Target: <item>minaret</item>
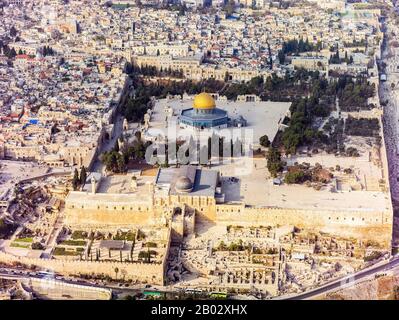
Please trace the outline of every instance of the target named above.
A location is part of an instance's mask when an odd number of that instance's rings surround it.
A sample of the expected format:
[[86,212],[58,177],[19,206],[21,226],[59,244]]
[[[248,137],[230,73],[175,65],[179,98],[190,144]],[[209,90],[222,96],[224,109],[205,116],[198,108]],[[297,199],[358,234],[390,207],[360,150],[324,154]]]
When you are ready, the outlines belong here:
[[126,118],[124,118],[123,123],[123,130],[126,131],[130,128],[129,127],[128,122]]
[[135,176],[133,176],[131,180],[131,189],[133,192],[137,190],[137,184],[138,186],[137,181],[137,177]]
[[124,146],[124,142],[122,138],[120,138],[122,137],[118,138],[117,142],[118,144],[119,150],[121,153],[121,149],[122,150]]
[[154,190],[155,192],[154,184],[152,182],[148,182],[146,183],[148,186],[148,190],[150,197],[152,205],[154,205]]
[[144,126],[146,130],[149,128],[150,120],[151,117],[149,113],[148,114],[148,110],[147,112],[144,116]]
[[92,176],[91,180],[91,184],[92,194],[95,194],[96,192],[96,180],[94,176]]

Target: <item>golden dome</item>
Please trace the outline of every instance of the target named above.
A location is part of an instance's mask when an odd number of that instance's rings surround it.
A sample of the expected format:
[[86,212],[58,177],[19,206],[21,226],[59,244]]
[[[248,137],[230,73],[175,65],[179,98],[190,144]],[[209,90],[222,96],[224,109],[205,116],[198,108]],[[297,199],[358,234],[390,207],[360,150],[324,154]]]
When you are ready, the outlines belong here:
[[194,98],[193,107],[196,109],[212,109],[216,107],[215,102],[211,95],[207,93],[204,92],[199,94]]

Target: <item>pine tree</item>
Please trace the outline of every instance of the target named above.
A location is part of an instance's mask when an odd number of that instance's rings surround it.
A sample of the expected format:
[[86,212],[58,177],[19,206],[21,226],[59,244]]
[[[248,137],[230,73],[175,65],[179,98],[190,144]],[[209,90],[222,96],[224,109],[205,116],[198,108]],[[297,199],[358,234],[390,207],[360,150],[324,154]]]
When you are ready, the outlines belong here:
[[281,160],[281,155],[277,148],[271,148],[268,153],[267,156],[267,167],[270,173],[273,177],[276,177],[278,173],[282,171],[283,167],[283,164]]

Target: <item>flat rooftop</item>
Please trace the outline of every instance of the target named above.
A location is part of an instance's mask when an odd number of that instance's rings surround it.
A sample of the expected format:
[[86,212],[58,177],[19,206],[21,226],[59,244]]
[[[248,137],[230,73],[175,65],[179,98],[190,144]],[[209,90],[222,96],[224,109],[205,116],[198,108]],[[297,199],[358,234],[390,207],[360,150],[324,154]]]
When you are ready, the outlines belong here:
[[156,178],[156,185],[165,188],[169,189],[170,194],[180,194],[175,188],[175,183],[179,177],[184,176],[190,179],[193,184],[193,188],[191,192],[187,193],[187,195],[194,196],[206,196],[211,197],[215,195],[215,192],[217,181],[218,172],[214,170],[209,170],[201,168],[197,168],[194,166],[184,166],[177,168],[162,168],[160,169]]
[[99,185],[95,194],[91,192],[90,184],[86,184],[87,191],[75,191],[69,192],[67,199],[70,201],[78,201],[94,205],[100,201],[107,202],[111,205],[117,205],[139,203],[149,203],[151,199],[148,183],[150,182],[154,182],[154,177],[148,176],[140,176],[137,180],[137,190],[132,190],[131,185],[132,175],[127,174],[125,175],[117,175],[102,177],[100,181],[96,181]]
[[[331,192],[325,189],[318,191],[304,185],[289,185],[283,184],[279,186],[272,184],[273,179],[268,178],[268,172],[266,168],[266,160],[262,159],[254,159],[252,173],[244,175],[235,175],[237,169],[233,163],[215,166],[211,169],[220,170],[222,177],[222,191],[225,195],[226,202],[242,202],[249,206],[268,207],[275,207],[295,209],[313,209],[336,210],[379,211],[389,210],[390,206],[390,201],[389,194],[381,191],[345,191]],[[233,181],[230,177],[236,177],[239,181]]]
[[82,203],[83,204],[87,204],[91,206],[94,206],[100,203],[106,203],[110,206],[130,205],[135,204],[149,204],[151,200],[150,196],[148,192],[144,194],[138,192],[126,194],[117,194],[101,193],[97,193],[93,194],[89,192],[74,191],[70,191],[66,199],[66,201]]
[[148,190],[147,182],[154,182],[154,177],[148,176],[139,176],[137,180],[137,191],[133,192],[131,187],[132,175],[128,174],[120,174],[122,175],[102,176],[97,189],[97,193],[120,194],[136,193],[138,191],[139,192],[146,193]]

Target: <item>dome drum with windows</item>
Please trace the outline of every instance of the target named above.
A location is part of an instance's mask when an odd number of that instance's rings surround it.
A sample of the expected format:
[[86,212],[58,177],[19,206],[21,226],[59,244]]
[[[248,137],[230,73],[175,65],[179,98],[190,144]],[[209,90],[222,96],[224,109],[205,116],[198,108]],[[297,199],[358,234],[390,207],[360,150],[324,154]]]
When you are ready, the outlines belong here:
[[182,110],[181,114],[179,117],[179,123],[182,127],[199,129],[214,128],[223,128],[227,127],[228,119],[227,112],[221,109],[217,108],[215,101],[211,95],[207,93],[203,92],[195,96],[193,103],[193,108],[186,109]]

